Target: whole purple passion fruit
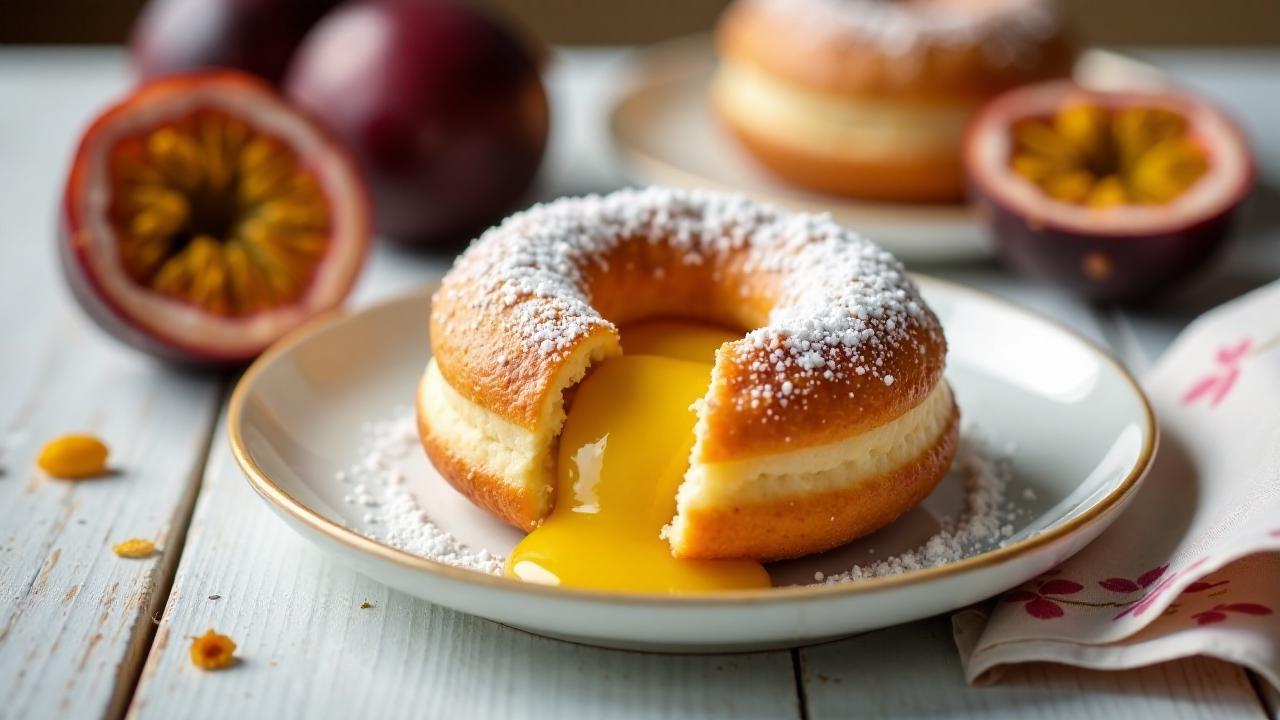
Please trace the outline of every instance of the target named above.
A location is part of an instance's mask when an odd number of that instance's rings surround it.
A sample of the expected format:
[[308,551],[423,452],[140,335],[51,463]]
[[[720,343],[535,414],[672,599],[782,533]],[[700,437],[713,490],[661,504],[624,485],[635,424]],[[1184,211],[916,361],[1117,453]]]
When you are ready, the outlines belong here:
[[1236,210],[1251,189],[1255,169],[1240,129],[1210,103],[1177,90],[1106,92],[1085,89],[1066,81],[1023,87],[998,97],[981,111],[970,126],[965,146],[965,165],[974,196],[990,222],[1002,257],[1016,268],[1097,301],[1136,301],[1148,299],[1200,268],[1231,231]]
[[245,363],[297,325],[340,304],[362,267],[371,232],[371,213],[357,165],[339,142],[259,79],[237,71],[223,70],[170,76],[145,84],[99,116],[84,134],[66,180],[59,247],[62,265],[74,296],[91,317],[118,339],[158,357],[187,364],[234,365]]
[[257,75],[273,83],[279,83],[294,52],[306,34],[339,0],[151,0],[137,21],[131,36],[131,58],[136,73],[142,79],[198,69],[219,67],[237,69]]
[[374,0],[348,4],[326,17],[305,40],[287,74],[284,88],[290,97],[325,120],[352,147],[370,182],[379,232],[412,245],[460,241],[500,218],[521,200],[537,173],[548,135],[548,104],[534,53],[509,30],[470,3],[453,0]]

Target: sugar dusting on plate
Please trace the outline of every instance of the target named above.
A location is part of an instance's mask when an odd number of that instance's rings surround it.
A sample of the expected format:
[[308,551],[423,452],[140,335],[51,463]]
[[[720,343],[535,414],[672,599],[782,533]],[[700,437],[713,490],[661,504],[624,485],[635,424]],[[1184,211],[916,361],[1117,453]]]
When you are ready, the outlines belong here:
[[414,416],[403,409],[388,419],[365,423],[362,427],[363,435],[360,460],[346,471],[339,472],[336,479],[352,486],[344,501],[365,509],[362,519],[366,527],[363,531],[366,536],[418,556],[456,567],[492,574],[501,574],[503,559],[483,549],[472,548],[438,526],[420,506],[406,484],[404,474],[396,467],[406,453],[421,453]]
[[[504,558],[481,548],[471,547],[437,524],[411,493],[399,464],[411,453],[421,453],[414,417],[406,410],[397,411],[390,418],[365,423],[359,459],[349,468],[336,474],[336,479],[347,486],[343,501],[360,512],[363,526],[360,531],[368,537],[426,559],[461,568],[497,575],[502,573]],[[964,426],[952,472],[963,475],[963,506],[956,515],[939,517],[940,530],[915,548],[832,574],[815,573],[814,583],[841,583],[908,572],[955,562],[1006,543],[1015,531],[1011,522],[1023,514],[1017,503],[1007,497],[1012,475],[1008,456],[995,451],[972,427]]]

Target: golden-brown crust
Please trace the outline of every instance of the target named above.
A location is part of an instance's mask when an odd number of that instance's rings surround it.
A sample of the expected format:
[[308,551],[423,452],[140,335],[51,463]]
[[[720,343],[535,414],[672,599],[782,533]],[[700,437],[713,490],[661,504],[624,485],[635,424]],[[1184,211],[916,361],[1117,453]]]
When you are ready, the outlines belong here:
[[[717,29],[717,46],[722,56],[749,63],[805,87],[851,97],[887,97],[925,101],[953,102],[958,99],[981,100],[1018,85],[1068,74],[1074,57],[1072,44],[1061,29],[1035,41],[1033,51],[1019,57],[1017,62],[996,62],[979,42],[919,43],[909,58],[889,53],[874,39],[851,34],[816,37],[809,26],[772,11],[763,3],[739,0],[724,13]],[[905,73],[901,68],[912,63],[916,71]]]
[[[782,85],[835,100],[869,103],[871,107],[897,110],[908,116],[965,116],[984,101],[1012,87],[1069,74],[1074,57],[1072,45],[1055,23],[1040,36],[1019,37],[1016,58],[1001,58],[989,51],[980,32],[971,38],[943,42],[921,37],[904,57],[900,48],[890,53],[872,34],[814,32],[813,23],[797,18],[804,3],[780,13],[783,3],[738,0],[723,15],[716,34],[721,59],[758,72]],[[737,117],[717,98],[717,110],[729,130],[756,159],[777,176],[800,187],[838,195],[878,201],[913,202],[952,202],[963,198],[965,183],[958,130],[950,142],[936,132],[914,144],[903,140],[901,146],[884,147],[884,137],[873,133],[865,158],[850,157],[848,153],[828,153],[786,141],[789,129],[779,128],[773,136]],[[1051,13],[1047,5],[1028,0],[1027,7],[1036,12]],[[847,13],[869,12],[857,3],[849,3]],[[817,112],[811,108],[795,107],[797,113]]]
[[758,362],[767,362],[767,351],[753,349],[735,358],[739,351],[734,345],[723,346],[718,353],[715,375],[702,412],[703,429],[698,460],[708,462],[732,460],[829,444],[858,435],[895,419],[922,402],[942,378],[946,350],[945,341],[933,314],[925,309],[926,321],[908,326],[905,339],[895,348],[886,348],[876,374],[849,372],[829,379],[821,376],[792,376],[796,394],[804,396],[804,402],[771,402],[767,411],[741,407],[740,400],[755,382],[750,368]]
[[[442,374],[452,387],[465,397],[510,422],[526,429],[535,430],[543,419],[542,410],[551,395],[562,391],[553,382],[573,358],[572,354],[551,355],[528,351],[516,334],[499,330],[510,319],[489,310],[478,310],[470,305],[475,296],[465,291],[458,294],[449,294],[454,288],[447,283],[433,297],[430,319],[431,350],[438,363]],[[616,330],[602,325],[591,328],[579,343],[594,342],[607,337],[615,349],[619,347]],[[537,303],[539,298],[527,298],[524,303]]]
[[676,556],[685,559],[755,558],[766,561],[797,557],[837,547],[888,525],[928,496],[946,473],[954,457],[958,438],[958,411],[954,410],[947,430],[914,460],[887,473],[861,481],[849,488],[817,494],[803,495],[790,500],[713,509],[691,508],[684,511],[682,536],[675,550]]
[[[888,348],[876,373],[856,374],[852,369],[835,378],[791,375],[799,401],[752,408],[739,402],[756,381],[752,366],[768,361],[769,349],[752,347],[742,340],[722,347],[716,356],[717,379],[708,392],[703,414],[706,419],[699,460],[713,462],[827,444],[862,433],[895,419],[921,402],[941,380],[945,361],[945,341],[936,317],[925,308],[919,321],[908,326],[896,349]],[[674,316],[741,326],[763,324],[779,284],[778,274],[742,266],[741,259],[695,265],[684,263],[665,243],[626,243],[609,254],[589,278],[593,305],[605,316],[621,324],[648,317]],[[654,282],[653,268],[659,268],[662,282]],[[884,382],[886,374],[895,378],[891,385]]]
[[[434,360],[445,383],[477,410],[529,432],[530,453],[554,459],[563,397],[589,363],[621,352],[615,324],[662,316],[706,320],[740,328],[765,328],[720,348],[700,416],[695,461],[708,462],[736,460],[831,444],[874,429],[918,406],[942,379],[946,350],[942,329],[894,258],[824,216],[793,215],[730,195],[653,189],[621,192],[602,198],[565,199],[514,217],[476,243],[458,261],[434,296],[430,322]],[[554,464],[519,477],[495,477],[469,465],[457,450],[451,451],[423,425],[423,443],[440,472],[462,493],[518,527],[529,528],[549,506],[535,503],[532,492],[554,490]],[[526,495],[510,489],[528,485]]]
[[[760,380],[754,366],[770,363],[770,349],[739,341],[721,348],[716,363],[718,378],[708,395],[701,460],[712,462],[825,444],[863,432],[895,418],[918,404],[941,379],[945,360],[945,341],[936,317],[925,307],[919,315],[906,320],[891,343],[886,334],[873,367],[869,359],[866,374],[857,374],[851,361],[834,377],[788,373],[797,395],[789,404],[775,400],[751,406],[746,397]],[[593,308],[610,321],[622,323],[650,317],[673,316],[706,320],[740,328],[765,325],[784,284],[781,272],[749,264],[746,249],[695,263],[686,262],[685,253],[662,239],[638,238],[622,242],[584,271],[583,286]],[[474,259],[462,259],[433,298],[431,321],[432,349],[443,376],[455,390],[480,407],[526,429],[537,429],[540,405],[560,389],[552,381],[564,360],[529,351],[505,325],[514,311],[477,303],[482,284],[475,276]],[[575,341],[573,348],[607,336],[620,353],[615,328],[600,324]],[[883,334],[882,322],[871,319],[870,324]]]
[[545,505],[536,494],[542,490],[531,488],[517,488],[497,476],[469,464],[458,457],[434,435],[421,407],[422,399],[418,399],[417,424],[420,440],[431,463],[452,487],[471,501],[504,521],[518,528],[529,531],[537,527],[542,518],[542,510]]

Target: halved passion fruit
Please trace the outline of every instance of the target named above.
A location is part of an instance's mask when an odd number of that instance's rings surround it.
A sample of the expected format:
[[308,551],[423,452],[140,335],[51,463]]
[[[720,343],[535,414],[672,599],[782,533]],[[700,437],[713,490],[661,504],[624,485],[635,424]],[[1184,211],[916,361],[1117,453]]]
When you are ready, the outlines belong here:
[[1144,300],[1199,268],[1229,233],[1235,212],[1253,184],[1253,165],[1242,133],[1226,116],[1204,101],[1176,91],[1105,92],[1088,90],[1066,81],[1019,88],[995,99],[977,115],[966,139],[965,164],[976,198],[991,221],[1002,256],[1018,269],[1067,287],[1093,300]]
[[100,116],[86,132],[75,155],[65,189],[61,260],[76,298],[91,316],[122,341],[166,359],[206,364],[238,364],[254,357],[275,340],[305,320],[339,304],[348,293],[364,261],[371,230],[369,202],[355,163],[339,143],[259,80],[232,70],[166,77],[145,85]]

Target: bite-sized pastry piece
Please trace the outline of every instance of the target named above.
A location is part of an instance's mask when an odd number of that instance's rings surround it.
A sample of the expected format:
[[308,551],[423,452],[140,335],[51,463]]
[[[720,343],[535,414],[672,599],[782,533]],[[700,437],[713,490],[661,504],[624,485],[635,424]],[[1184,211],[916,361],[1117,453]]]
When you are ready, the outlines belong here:
[[[666,401],[674,415],[649,415],[653,445],[624,440],[658,464],[631,479],[660,486],[659,477],[675,478],[648,503],[626,500],[633,515],[657,514],[645,538],[680,559],[779,559],[822,551],[883,527],[924,498],[944,474],[954,454],[958,413],[943,375],[946,347],[941,328],[898,261],[880,248],[824,216],[793,214],[730,195],[653,188],[556,201],[513,216],[481,237],[461,256],[433,298],[430,322],[433,354],[416,399],[421,437],[434,466],[467,498],[517,527],[534,531],[552,512],[554,503],[572,502],[579,513],[606,515],[610,455],[628,430],[620,425]],[[739,331],[727,335],[635,324],[655,317],[714,324]],[[694,399],[686,431],[666,432],[679,424]],[[591,453],[601,454],[607,467],[601,473]]]
[[725,13],[718,27],[717,41],[721,62],[712,86],[713,104],[729,129],[760,162],[782,178],[803,187],[841,195],[878,200],[939,201],[959,199],[964,188],[960,156],[964,129],[972,113],[986,100],[1013,86],[1069,73],[1072,56],[1052,0],[737,0]]

